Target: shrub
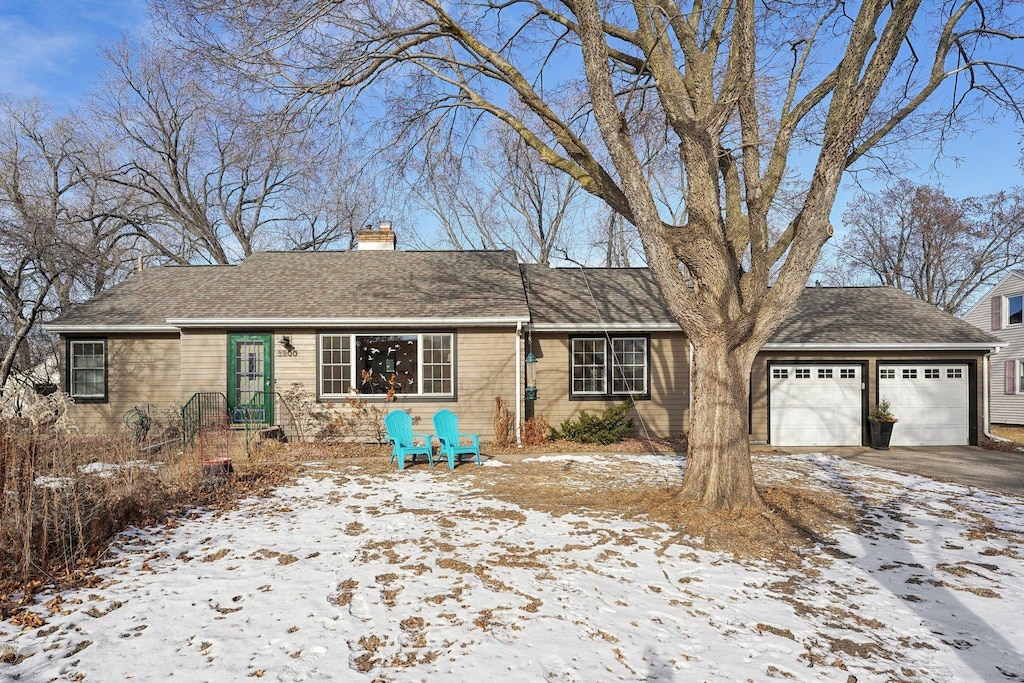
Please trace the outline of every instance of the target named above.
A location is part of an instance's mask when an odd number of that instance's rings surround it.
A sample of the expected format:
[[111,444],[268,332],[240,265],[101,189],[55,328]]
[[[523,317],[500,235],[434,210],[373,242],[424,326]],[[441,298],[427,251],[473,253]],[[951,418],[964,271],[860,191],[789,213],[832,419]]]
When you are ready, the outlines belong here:
[[872,422],[895,423],[897,420],[891,411],[891,407],[890,402],[886,399],[882,399],[869,413],[868,420]]
[[534,446],[546,443],[551,440],[551,429],[549,423],[543,416],[537,415],[527,420],[522,423],[522,444],[525,446]]
[[633,429],[633,420],[626,417],[633,406],[632,402],[627,401],[619,405],[606,409],[600,415],[591,414],[586,411],[582,411],[576,420],[565,420],[560,426],[560,430],[551,430],[551,437],[584,443],[609,444],[619,442],[626,438]]
[[515,439],[514,426],[515,422],[509,407],[509,403],[500,396],[496,396],[493,417],[494,443],[497,446],[508,446],[514,443]]

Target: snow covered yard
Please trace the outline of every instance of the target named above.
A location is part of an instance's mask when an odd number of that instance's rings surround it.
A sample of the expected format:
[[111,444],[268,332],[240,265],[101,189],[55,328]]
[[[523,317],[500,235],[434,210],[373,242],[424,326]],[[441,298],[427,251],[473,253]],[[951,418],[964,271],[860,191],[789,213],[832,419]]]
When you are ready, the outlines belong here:
[[[308,466],[297,480],[266,498],[244,499],[234,511],[198,512],[166,527],[134,530],[117,538],[96,588],[41,595],[29,610],[0,625],[0,680],[146,680],[225,681],[241,679],[391,681],[837,680],[988,681],[1024,679],[1024,500],[858,465],[827,455],[755,456],[759,482],[834,493],[847,503],[853,520],[796,562],[741,561],[680,536],[670,525],[614,513],[615,491],[645,489],[655,496],[680,479],[681,459],[668,457],[566,455],[486,467],[460,466],[455,472],[418,465],[401,473],[374,461]],[[612,501],[600,510],[530,504],[530,493],[547,485]]]

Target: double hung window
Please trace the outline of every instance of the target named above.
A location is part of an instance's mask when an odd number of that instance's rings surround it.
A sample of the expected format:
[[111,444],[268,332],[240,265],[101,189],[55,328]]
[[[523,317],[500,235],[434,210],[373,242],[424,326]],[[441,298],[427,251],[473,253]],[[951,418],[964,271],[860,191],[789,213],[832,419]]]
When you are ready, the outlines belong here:
[[595,336],[591,337],[574,337],[570,339],[570,354],[571,396],[581,398],[588,397],[649,396],[649,341],[647,337],[625,336]]
[[90,401],[102,401],[106,399],[106,341],[101,339],[91,339],[87,340],[69,340],[67,354],[68,392],[72,399]]
[[1007,325],[1015,325],[1024,324],[1024,295],[1006,296],[1006,305]]

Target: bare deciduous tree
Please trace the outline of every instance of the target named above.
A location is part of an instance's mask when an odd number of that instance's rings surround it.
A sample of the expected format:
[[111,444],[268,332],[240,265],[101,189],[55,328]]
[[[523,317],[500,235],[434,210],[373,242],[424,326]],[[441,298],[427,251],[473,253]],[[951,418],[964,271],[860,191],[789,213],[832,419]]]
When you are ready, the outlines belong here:
[[[964,0],[939,5],[915,0],[870,0],[854,5],[844,2],[727,0],[684,6],[675,0],[600,3],[596,0],[523,0],[486,4],[414,0],[396,3],[361,0],[293,4],[240,1],[226,7],[211,0],[153,0],[158,14],[199,54],[309,102],[381,95],[388,108],[367,104],[367,111],[412,129],[443,119],[495,117],[517,133],[549,165],[567,174],[638,229],[649,266],[674,317],[694,345],[693,397],[688,461],[682,489],[684,502],[719,512],[761,512],[764,504],[754,485],[748,445],[749,374],[757,352],[795,307],[822,246],[833,233],[828,218],[844,171],[883,145],[959,123],[976,96],[986,96],[1017,111],[1018,67],[1000,53],[1006,39],[1017,37],[1005,3]],[[635,130],[653,118],[662,123],[679,177],[685,213],[672,221],[657,200],[657,181]],[[814,154],[795,215],[777,237],[770,235],[773,207],[797,149]],[[600,133],[600,143],[590,142],[582,125],[591,120]],[[474,127],[451,125],[452,134]]]
[[6,384],[26,340],[42,317],[55,310],[54,284],[63,278],[71,281],[69,273],[91,256],[82,252],[73,237],[78,222],[79,190],[83,181],[80,162],[80,147],[72,118],[52,119],[47,109],[39,102],[21,102],[5,99],[0,102],[0,305],[0,390]]
[[991,285],[1009,269],[1024,263],[1024,198],[1020,189],[979,198],[956,200],[945,195],[941,190],[904,181],[877,194],[861,194],[850,203],[843,215],[843,223],[849,230],[829,259],[837,265],[842,264],[849,280],[892,285],[953,314],[962,313],[980,289]]
[[556,251],[563,251],[583,233],[574,223],[582,190],[578,182],[544,163],[537,152],[512,131],[503,126],[486,126],[479,147],[471,150],[454,150],[447,146],[426,144],[423,153],[409,168],[407,178],[410,190],[419,204],[437,220],[446,246],[458,248],[513,249],[527,262],[547,264]]
[[162,259],[184,264],[199,261],[226,264],[245,257],[273,242],[293,217],[281,200],[301,172],[312,153],[306,148],[305,123],[286,113],[275,113],[256,107],[242,95],[224,92],[190,65],[158,45],[125,41],[105,52],[112,70],[92,99],[91,110],[108,138],[124,141],[109,154],[104,169],[98,169],[104,180],[134,202],[131,218],[137,232]]

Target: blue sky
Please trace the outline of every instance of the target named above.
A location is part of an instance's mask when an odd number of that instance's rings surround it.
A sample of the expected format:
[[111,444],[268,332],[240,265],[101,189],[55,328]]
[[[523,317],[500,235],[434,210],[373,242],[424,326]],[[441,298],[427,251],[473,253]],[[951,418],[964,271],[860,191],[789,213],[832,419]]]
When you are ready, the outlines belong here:
[[[59,112],[72,107],[90,90],[102,72],[103,64],[98,52],[102,43],[116,40],[124,33],[143,33],[148,27],[146,0],[0,0],[0,92],[21,97],[47,98]],[[998,125],[984,125],[970,138],[960,138],[947,151],[963,159],[959,166],[948,160],[940,162],[938,175],[927,168],[934,154],[924,148],[918,155],[923,169],[906,175],[915,182],[941,184],[949,195],[959,197],[986,194],[1024,184],[1018,162],[1021,150],[1020,136],[1008,121]],[[857,188],[847,181],[837,200],[833,217],[837,230],[842,209],[857,193]]]
[[39,97],[50,101],[57,110],[62,111],[77,103],[85,92],[90,90],[103,69],[102,61],[98,55],[100,44],[118,39],[124,33],[141,33],[148,24],[145,0],[104,0],[100,1],[46,0],[0,0],[0,92],[21,97]]

